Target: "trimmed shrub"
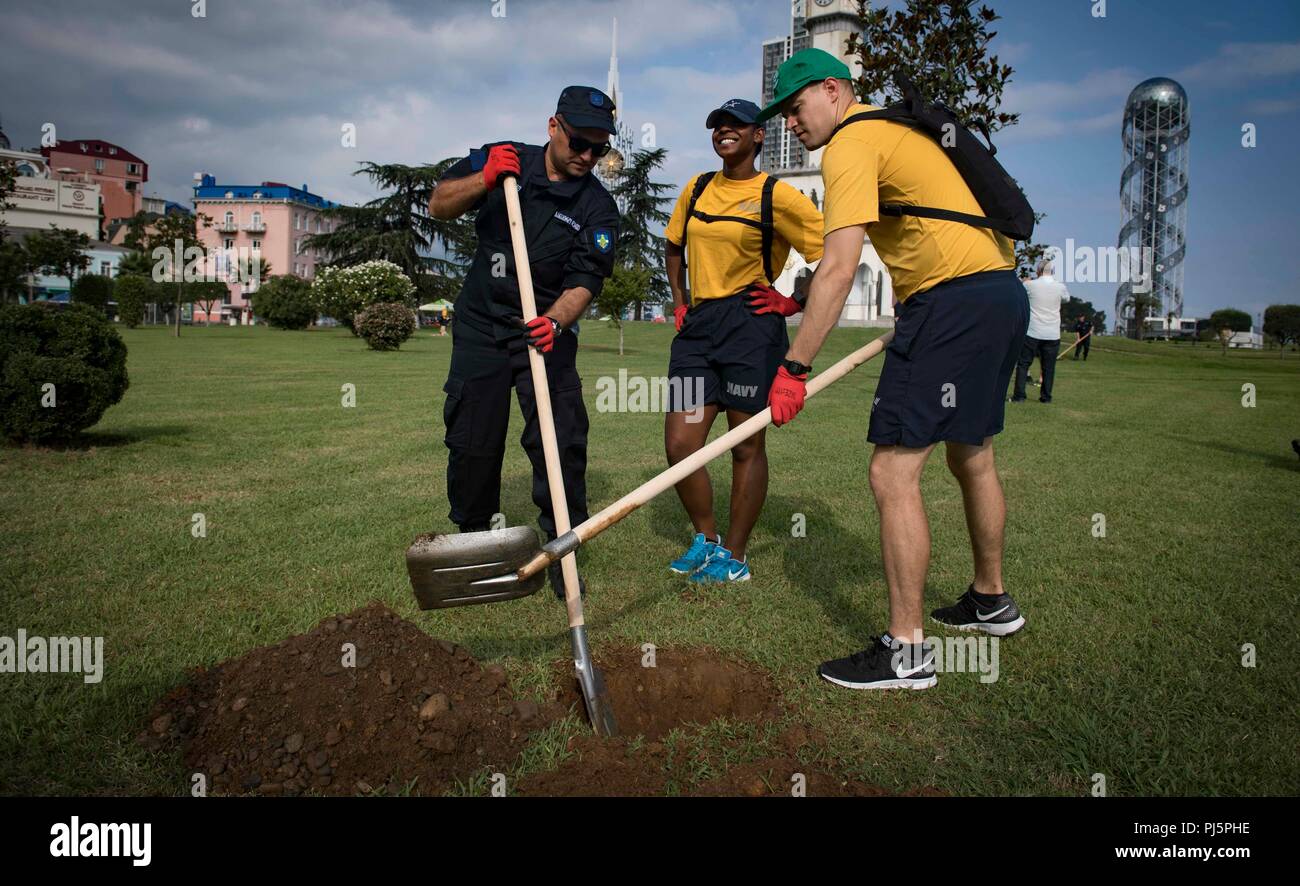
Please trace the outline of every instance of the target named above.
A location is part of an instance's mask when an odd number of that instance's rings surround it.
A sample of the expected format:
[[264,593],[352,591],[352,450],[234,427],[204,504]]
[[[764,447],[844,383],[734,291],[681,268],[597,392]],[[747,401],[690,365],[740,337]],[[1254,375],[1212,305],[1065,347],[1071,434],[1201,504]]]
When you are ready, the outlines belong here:
[[394,302],[385,302],[372,305],[360,313],[355,320],[356,333],[363,338],[371,349],[383,351],[396,349],[414,334],[416,327],[416,319],[413,310],[405,304]]
[[113,281],[110,277],[93,273],[83,273],[73,283],[70,292],[71,300],[104,311],[112,298],[114,290]]
[[114,291],[118,305],[118,319],[130,328],[135,328],[143,321],[145,306],[150,300],[150,290],[151,282],[148,278],[133,274],[119,276],[115,282]]
[[10,440],[33,441],[68,438],[97,423],[110,406],[120,401],[128,386],[126,364],[127,348],[118,333],[99,310],[75,303],[62,310],[45,303],[0,308],[0,433]]
[[355,331],[355,318],[369,305],[386,302],[406,302],[415,294],[415,287],[396,263],[383,260],[375,260],[348,267],[319,269],[312,283],[312,292],[318,314],[331,317]]
[[302,278],[292,275],[278,275],[264,282],[251,297],[254,313],[275,328],[297,330],[305,329],[317,318],[317,311],[312,295],[312,285]]

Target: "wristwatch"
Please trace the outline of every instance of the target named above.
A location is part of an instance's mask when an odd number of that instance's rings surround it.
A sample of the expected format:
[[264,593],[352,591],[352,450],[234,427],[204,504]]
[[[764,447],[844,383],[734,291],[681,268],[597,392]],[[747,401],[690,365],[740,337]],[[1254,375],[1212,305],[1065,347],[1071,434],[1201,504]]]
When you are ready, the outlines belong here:
[[557,336],[562,333],[563,329],[559,321],[552,317],[545,317],[551,324],[553,332],[553,336]]
[[810,372],[812,367],[789,359],[783,359],[781,364],[789,374],[796,376],[805,376]]

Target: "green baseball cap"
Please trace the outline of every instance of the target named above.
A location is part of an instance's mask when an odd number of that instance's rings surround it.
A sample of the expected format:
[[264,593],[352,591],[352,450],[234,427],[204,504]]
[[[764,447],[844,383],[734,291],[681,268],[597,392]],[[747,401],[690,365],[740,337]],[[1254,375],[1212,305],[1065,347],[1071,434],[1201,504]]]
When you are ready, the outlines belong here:
[[822,49],[809,48],[798,51],[780,65],[775,79],[773,100],[758,114],[758,122],[765,121],[778,113],[781,104],[805,86],[831,78],[853,80],[849,68],[841,61]]

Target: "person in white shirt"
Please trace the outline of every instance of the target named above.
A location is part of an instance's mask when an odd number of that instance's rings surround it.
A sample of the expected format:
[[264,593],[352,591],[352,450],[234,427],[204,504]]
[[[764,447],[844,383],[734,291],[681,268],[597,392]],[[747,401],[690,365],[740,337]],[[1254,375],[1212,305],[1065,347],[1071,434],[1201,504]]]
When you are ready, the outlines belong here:
[[1010,402],[1023,402],[1026,398],[1026,385],[1029,368],[1037,355],[1042,371],[1039,402],[1051,403],[1056,361],[1060,345],[1061,305],[1071,297],[1066,286],[1053,277],[1054,268],[1051,259],[1041,259],[1038,265],[1036,278],[1025,284],[1030,306],[1030,319],[1016,371],[1014,392]]

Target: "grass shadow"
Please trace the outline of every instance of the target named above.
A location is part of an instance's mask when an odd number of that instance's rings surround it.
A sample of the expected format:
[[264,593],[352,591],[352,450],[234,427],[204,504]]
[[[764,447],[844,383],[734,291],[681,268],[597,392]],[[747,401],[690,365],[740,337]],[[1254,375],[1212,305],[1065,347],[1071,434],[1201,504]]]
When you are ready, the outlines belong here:
[[123,446],[161,437],[177,437],[185,435],[192,428],[178,425],[159,425],[153,426],[143,425],[116,432],[91,431],[64,438],[52,438],[39,443],[31,442],[20,443],[10,442],[6,444],[6,448],[34,451],[86,451],[98,448],[110,448]]
[[[829,620],[851,633],[864,636],[873,629],[878,629],[879,601],[874,605],[863,603],[866,593],[884,593],[883,570],[877,540],[837,519],[831,507],[822,500],[769,494],[756,534],[782,540],[782,570],[786,581],[824,609]],[[792,517],[795,513],[805,515],[805,537],[792,537]],[[873,510],[863,513],[864,527]]]
[[[1288,471],[1300,470],[1300,458],[1296,458],[1294,452],[1290,454],[1270,453],[1216,441],[1204,440],[1169,434],[1162,434],[1167,438],[1181,443],[1194,445],[1232,455],[1243,456],[1263,461],[1270,467]],[[1290,441],[1286,441],[1286,448],[1291,449]]]

